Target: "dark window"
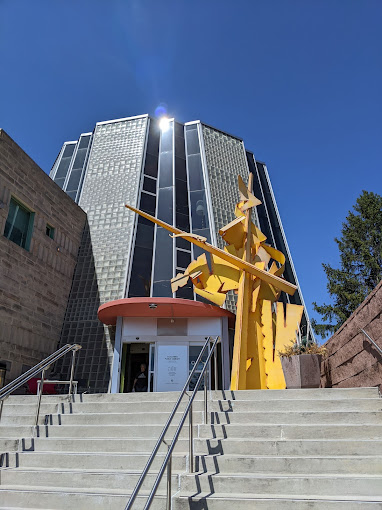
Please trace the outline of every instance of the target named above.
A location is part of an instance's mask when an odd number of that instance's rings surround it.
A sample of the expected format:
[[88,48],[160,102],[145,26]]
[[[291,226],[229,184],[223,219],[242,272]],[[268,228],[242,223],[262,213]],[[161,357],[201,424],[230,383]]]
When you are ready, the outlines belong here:
[[79,146],[79,150],[82,149],[87,149],[88,146],[90,141],[91,135],[87,136],[81,137]]
[[189,125],[186,125],[185,128],[187,132],[189,131],[196,130],[197,128],[197,124],[193,124]]
[[33,227],[34,214],[12,197],[10,203],[8,215],[5,226],[4,235],[6,238],[25,249],[29,250]]
[[188,214],[182,214],[177,212],[176,215],[176,227],[184,231],[188,232],[190,231],[189,216]]
[[136,237],[135,245],[140,247],[152,249],[154,236],[154,223],[150,222],[150,225],[143,224],[138,222],[137,232]]
[[71,157],[73,154],[76,144],[69,144],[71,145],[66,145],[63,154],[63,158]]
[[68,183],[66,189],[68,191],[77,191],[81,177],[82,169],[77,169],[75,170],[73,169],[70,175]]
[[155,215],[156,197],[143,192],[141,194],[140,205],[140,209],[152,215]]
[[205,191],[193,191],[190,193],[191,207],[191,212],[192,228],[193,232],[197,229],[204,229],[209,227],[208,217],[207,206],[205,198]]
[[134,252],[132,268],[129,289],[129,296],[144,297],[150,297],[151,281],[152,250],[153,249],[144,248],[136,245]]
[[52,239],[54,239],[54,235],[55,229],[53,227],[48,224],[46,224],[46,235]]
[[194,131],[188,131],[186,135],[187,151],[187,155],[196,154],[200,152],[198,133],[197,130],[192,130]]
[[72,157],[67,157],[69,158],[62,158],[59,165],[54,179],[56,183],[56,179],[64,177],[65,179],[68,170],[71,158]]
[[173,147],[173,131],[172,127],[170,122],[170,124],[169,128],[161,133],[161,144],[160,148],[162,154],[162,152],[172,151]]
[[[191,249],[191,243],[180,237],[177,237],[176,240],[176,247],[179,248],[185,249],[190,251]],[[180,228],[179,226],[178,228]]]
[[138,224],[148,225],[149,226],[153,226],[154,224],[154,223],[147,219],[141,216],[139,216],[138,219]]
[[157,156],[159,151],[159,129],[157,125],[152,121],[150,121],[149,135],[147,145],[147,153],[152,155]]
[[145,177],[143,183],[143,190],[153,193],[156,193],[156,188],[157,184],[156,180]]
[[176,136],[175,139],[175,152],[176,156],[182,159],[185,159],[185,145],[184,138],[183,138]]
[[160,158],[160,168],[159,183],[159,187],[162,188],[168,187],[173,185],[173,152],[164,152],[166,153],[161,153]]
[[186,269],[191,262],[191,253],[178,250],[177,251],[177,256],[176,254],[177,260],[176,265],[178,267]]
[[165,188],[159,189],[158,194],[158,208],[157,217],[161,220],[172,225],[173,223],[173,187],[168,187],[170,188]]
[[144,174],[154,177],[157,177],[158,171],[158,157],[148,153],[147,152],[146,157],[144,170]]
[[87,151],[87,149],[79,149],[76,154],[73,165],[73,168],[78,169],[79,167],[81,170],[84,164]]
[[177,157],[175,159],[175,176],[176,178],[181,180],[187,182],[186,162],[184,159],[181,159]]
[[176,211],[188,215],[189,208],[188,207],[188,198],[187,183],[184,181],[177,179],[176,180],[176,185],[175,189],[176,195]]
[[153,297],[171,297],[173,296],[171,288],[171,282],[169,281],[160,281],[158,282],[154,282],[153,287]]
[[175,136],[180,137],[184,137],[184,129],[183,125],[178,123],[179,122],[175,122]]
[[154,281],[170,280],[173,276],[173,239],[169,235],[168,231],[158,226],[156,234],[156,252],[155,256],[154,277]]
[[188,166],[189,184],[191,191],[205,189],[203,174],[201,158],[200,154],[188,156],[187,161]]

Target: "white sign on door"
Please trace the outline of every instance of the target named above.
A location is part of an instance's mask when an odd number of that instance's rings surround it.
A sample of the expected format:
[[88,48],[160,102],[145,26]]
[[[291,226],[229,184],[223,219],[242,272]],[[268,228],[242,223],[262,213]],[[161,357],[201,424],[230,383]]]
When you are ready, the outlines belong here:
[[168,391],[178,391],[182,390],[188,376],[188,345],[160,345],[159,343],[157,358],[158,362],[157,369],[157,391],[161,392]]

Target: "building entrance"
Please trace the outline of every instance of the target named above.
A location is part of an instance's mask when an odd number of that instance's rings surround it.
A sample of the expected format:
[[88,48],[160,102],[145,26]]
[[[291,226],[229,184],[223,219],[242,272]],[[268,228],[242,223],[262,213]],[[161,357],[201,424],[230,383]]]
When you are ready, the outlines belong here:
[[[146,369],[145,373],[147,378],[147,383],[149,380],[149,350],[150,344],[146,343],[135,343],[133,344],[124,344],[123,347],[121,369],[121,377],[120,392],[125,393],[133,391],[134,382],[141,372],[141,366],[142,364],[146,365]],[[145,390],[149,392],[149,389]]]

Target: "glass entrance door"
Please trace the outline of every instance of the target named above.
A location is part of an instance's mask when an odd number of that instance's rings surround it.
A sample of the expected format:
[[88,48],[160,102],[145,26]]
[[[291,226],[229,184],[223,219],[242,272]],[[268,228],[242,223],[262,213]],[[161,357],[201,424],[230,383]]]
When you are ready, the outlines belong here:
[[155,384],[155,343],[151,343],[149,346],[149,355],[148,376],[148,391],[151,392],[156,391]]
[[[203,347],[203,345],[195,345],[189,344],[189,374],[192,370]],[[202,359],[198,365],[190,382],[189,386],[189,390],[193,391],[197,382],[206,360],[208,355],[208,349],[203,353]],[[204,389],[204,377],[201,383],[199,389],[200,390]],[[207,372],[208,386],[209,384],[209,370],[207,367]]]

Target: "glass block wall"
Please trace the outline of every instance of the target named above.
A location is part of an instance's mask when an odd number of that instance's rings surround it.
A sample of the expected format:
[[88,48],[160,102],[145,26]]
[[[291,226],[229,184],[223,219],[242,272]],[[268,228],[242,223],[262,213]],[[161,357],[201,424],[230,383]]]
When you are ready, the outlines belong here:
[[[249,173],[244,146],[242,140],[202,124],[202,133],[206,165],[216,234],[216,240],[218,247],[223,248],[225,243],[218,233],[221,228],[235,219],[235,206],[239,200],[238,181],[239,174],[247,184]],[[226,303],[226,308],[236,314],[236,295],[231,291],[227,294]],[[257,222],[254,216],[253,220]]]
[[[135,214],[124,207],[125,202],[137,207],[148,120],[147,116],[133,119],[97,124],[95,130],[79,204],[87,214],[88,225],[84,233],[63,328],[62,343],[78,343],[82,345],[76,376],[91,387],[92,391],[107,391],[109,382],[113,350],[113,338],[114,330],[99,323],[97,316],[97,311],[100,305],[109,301],[125,297],[127,275],[130,262]],[[59,370],[64,374],[69,374],[69,360],[64,360]]]

